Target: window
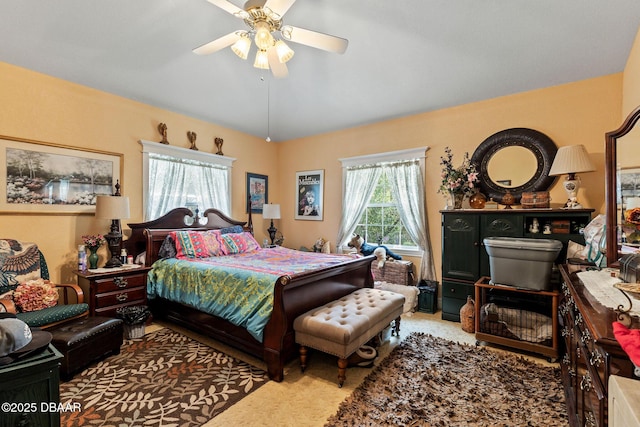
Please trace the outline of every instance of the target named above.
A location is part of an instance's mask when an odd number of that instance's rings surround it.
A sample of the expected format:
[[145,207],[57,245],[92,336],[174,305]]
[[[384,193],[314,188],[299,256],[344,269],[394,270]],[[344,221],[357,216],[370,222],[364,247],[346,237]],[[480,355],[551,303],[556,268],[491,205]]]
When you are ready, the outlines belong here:
[[146,141],[139,141],[143,146],[143,201],[145,216],[144,221],[156,219],[176,207],[188,207],[203,210],[214,206],[226,214],[230,214],[231,204],[231,169],[234,158],[220,156],[208,153]]
[[392,192],[387,174],[383,173],[380,177],[366,208],[364,213],[359,220],[354,233],[363,236],[366,241],[372,244],[379,244],[401,249],[414,250],[419,250],[416,244],[410,237],[400,218],[400,214],[394,197]]

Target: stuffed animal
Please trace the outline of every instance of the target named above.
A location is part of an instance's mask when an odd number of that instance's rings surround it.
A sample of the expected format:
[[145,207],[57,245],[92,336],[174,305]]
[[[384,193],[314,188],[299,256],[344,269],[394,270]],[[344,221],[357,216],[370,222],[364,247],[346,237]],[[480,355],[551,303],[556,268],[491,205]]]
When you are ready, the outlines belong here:
[[[394,253],[384,245],[380,245],[376,246],[366,243],[363,237],[355,233],[347,244],[350,247],[356,248],[358,252],[359,252],[366,256],[373,254],[375,254],[378,260],[378,267],[381,268],[384,266],[385,261],[388,257],[392,258],[396,260],[401,260],[402,257]],[[385,251],[382,253],[381,249]],[[376,253],[376,249],[378,252]]]
[[317,239],[313,246],[313,252],[322,252],[322,250],[326,242],[324,238],[321,237]]

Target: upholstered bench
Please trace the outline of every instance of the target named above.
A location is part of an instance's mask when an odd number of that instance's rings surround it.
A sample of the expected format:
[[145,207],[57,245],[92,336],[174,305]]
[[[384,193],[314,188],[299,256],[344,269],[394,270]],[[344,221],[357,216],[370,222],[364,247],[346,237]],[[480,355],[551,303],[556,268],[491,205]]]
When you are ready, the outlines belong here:
[[79,319],[65,323],[49,330],[52,335],[52,343],[64,356],[60,369],[61,378],[65,381],[70,380],[74,374],[82,370],[98,359],[111,354],[119,354],[123,339],[123,320],[97,316]]
[[399,334],[401,316],[405,299],[403,295],[383,290],[368,288],[363,288],[336,300],[302,314],[294,320],[295,340],[300,346],[300,359],[302,372],[306,369],[307,347],[313,348],[338,357],[338,381],[341,388],[346,378],[347,358],[363,345],[373,338],[394,320],[392,334]]

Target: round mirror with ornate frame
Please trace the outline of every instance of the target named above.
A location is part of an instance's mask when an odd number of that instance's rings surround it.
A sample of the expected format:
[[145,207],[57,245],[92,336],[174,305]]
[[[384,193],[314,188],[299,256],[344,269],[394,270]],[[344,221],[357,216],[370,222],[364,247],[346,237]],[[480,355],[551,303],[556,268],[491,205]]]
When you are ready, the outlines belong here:
[[515,202],[519,203],[523,192],[548,190],[557,177],[549,176],[550,169],[557,150],[556,144],[546,135],[538,131],[527,128],[512,128],[495,133],[483,141],[473,153],[471,161],[476,164],[479,175],[479,180],[480,191],[499,203],[507,192],[514,196]]

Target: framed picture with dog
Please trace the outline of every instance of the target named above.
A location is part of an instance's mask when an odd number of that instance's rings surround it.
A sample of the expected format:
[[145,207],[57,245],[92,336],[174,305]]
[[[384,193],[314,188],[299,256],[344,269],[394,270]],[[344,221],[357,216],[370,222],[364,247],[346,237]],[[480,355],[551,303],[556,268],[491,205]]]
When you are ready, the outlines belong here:
[[296,172],[296,206],[295,219],[306,220],[310,220],[323,221],[323,215],[324,175],[324,170],[314,170],[312,171],[306,171]]

